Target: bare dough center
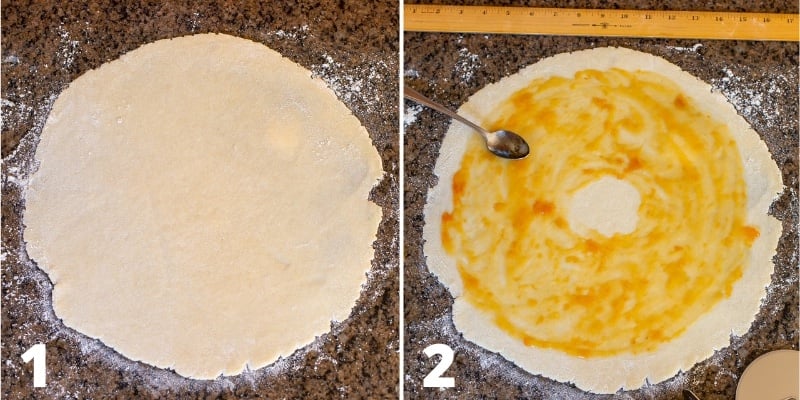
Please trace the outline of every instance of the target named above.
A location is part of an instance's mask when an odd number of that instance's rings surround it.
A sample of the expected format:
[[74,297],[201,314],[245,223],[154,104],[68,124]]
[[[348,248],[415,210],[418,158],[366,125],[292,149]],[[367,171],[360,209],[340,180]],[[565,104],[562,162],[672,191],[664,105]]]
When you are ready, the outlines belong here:
[[608,238],[616,234],[625,234],[633,232],[636,227],[638,220],[637,212],[641,203],[641,197],[637,189],[627,182],[610,176],[606,176],[590,183],[576,192],[572,198],[569,206],[568,221],[572,229],[584,236],[588,229],[595,230]]

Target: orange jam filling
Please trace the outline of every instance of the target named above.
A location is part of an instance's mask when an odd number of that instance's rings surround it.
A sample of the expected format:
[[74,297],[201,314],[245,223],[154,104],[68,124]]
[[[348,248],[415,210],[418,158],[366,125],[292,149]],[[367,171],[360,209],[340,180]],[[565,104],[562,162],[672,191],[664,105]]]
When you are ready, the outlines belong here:
[[[527,345],[555,349],[585,358],[651,351],[679,335],[722,299],[727,298],[746,267],[749,248],[760,232],[746,223],[746,189],[741,158],[726,125],[705,113],[670,80],[656,73],[615,69],[606,71],[584,70],[569,78],[557,77],[535,80],[488,114],[500,117],[484,123],[489,129],[509,129],[522,135],[531,144],[531,154],[522,161],[501,160],[484,150],[479,139],[472,138],[453,181],[453,209],[442,215],[442,246],[457,262],[467,301],[490,316],[500,328]],[[607,175],[626,182],[637,190],[641,198],[634,231],[606,236],[594,230],[578,233],[572,230],[567,217],[569,201],[578,190]]]

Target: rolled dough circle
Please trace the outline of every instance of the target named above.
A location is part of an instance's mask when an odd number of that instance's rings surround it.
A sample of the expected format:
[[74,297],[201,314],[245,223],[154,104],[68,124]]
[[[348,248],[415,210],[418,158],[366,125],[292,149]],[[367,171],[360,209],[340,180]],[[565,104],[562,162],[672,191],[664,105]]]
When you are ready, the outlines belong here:
[[[782,225],[767,213],[771,202],[782,189],[780,173],[764,143],[720,93],[662,58],[622,48],[600,48],[556,55],[540,61],[477,92],[458,111],[492,129],[512,129],[531,143],[532,155],[519,162],[488,157],[467,127],[452,123],[444,139],[434,172],[440,180],[429,192],[425,209],[424,249],[428,267],[454,296],[453,322],[466,339],[501,355],[530,372],[575,385],[590,392],[609,393],[662,381],[702,360],[729,343],[730,335],[745,333],[757,313],[773,268],[772,261]],[[686,232],[705,227],[728,226],[741,251],[729,279],[710,310],[699,310],[706,302],[691,302],[695,317],[678,330],[653,313],[654,319],[631,320],[631,310],[649,310],[673,288],[692,287],[669,278],[662,260],[641,264],[627,258],[627,251],[647,254],[649,247],[604,247],[606,243],[635,243],[639,239],[672,245],[672,233],[679,232],[692,253],[705,256],[708,246],[722,246],[723,238],[686,238]],[[606,235],[594,229],[569,228],[563,205],[594,176],[605,173],[634,178],[643,204],[632,232],[610,225]],[[678,117],[666,112],[664,119],[636,120],[632,117],[663,109],[660,103],[687,110],[699,121],[713,121],[714,130],[692,135],[664,128],[675,124]],[[643,106],[617,107],[636,88],[629,76],[642,76],[644,81],[679,89],[677,97],[659,97],[660,89],[643,93]],[[729,193],[725,182],[735,174],[711,169],[693,169],[694,164],[717,166],[724,155],[708,144],[720,140],[726,147],[724,158],[737,166],[735,193]],[[653,198],[681,198],[685,209],[662,208],[663,213],[650,212]],[[710,273],[723,261],[704,262],[706,269],[675,263],[688,278]],[[673,195],[683,190],[690,195],[700,184],[719,188],[720,197],[700,198]],[[735,204],[734,214],[714,213],[716,201]],[[673,330],[668,337],[643,321],[654,321]],[[665,159],[657,143],[673,141],[669,150],[674,159]],[[679,305],[664,313],[682,318],[690,308]],[[551,298],[573,298],[575,302],[547,308]],[[692,209],[702,209],[711,220],[690,220]],[[591,332],[613,332],[616,345]],[[691,183],[669,193],[661,190],[683,181]],[[590,108],[604,111],[599,120],[584,112]],[[581,219],[596,227],[602,222],[584,214]],[[662,216],[674,231],[660,232]],[[599,126],[591,131],[568,129],[572,126]],[[650,162],[660,160],[667,168],[655,169]],[[529,110],[518,109],[518,104],[537,104]],[[629,331],[647,332],[638,336],[626,336]],[[601,308],[603,319],[590,312]],[[675,252],[683,252],[686,246],[674,246]],[[629,149],[632,156],[614,150]],[[579,337],[571,343],[561,337]],[[461,170],[462,165],[482,167]],[[534,240],[538,247],[527,253]],[[639,174],[652,169],[656,175]],[[697,147],[709,153],[689,151]],[[716,254],[729,254],[715,247]],[[660,235],[650,235],[647,226]],[[642,345],[635,351],[625,348]],[[580,213],[592,212],[585,206]]]
[[382,176],[381,160],[365,129],[327,86],[308,71],[261,44],[227,35],[201,34],[150,43],[79,77],[57,98],[45,126],[35,155],[40,164],[26,191],[25,236],[28,252],[54,283],[53,308],[65,324],[116,349],[125,356],[193,378],[210,379],[264,366],[307,344],[330,329],[331,320],[345,320],[358,297],[373,255],[372,246],[381,216],[381,208],[367,200],[372,187]]

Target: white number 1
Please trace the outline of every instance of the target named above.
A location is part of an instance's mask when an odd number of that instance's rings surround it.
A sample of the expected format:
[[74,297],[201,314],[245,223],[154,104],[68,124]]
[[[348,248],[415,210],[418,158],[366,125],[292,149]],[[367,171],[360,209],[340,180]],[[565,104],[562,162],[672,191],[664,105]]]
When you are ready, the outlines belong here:
[[455,379],[451,377],[443,377],[441,376],[450,366],[454,358],[454,352],[450,347],[444,344],[432,344],[423,350],[424,354],[430,358],[435,354],[439,354],[442,357],[440,361],[423,380],[423,387],[455,387]]
[[46,387],[46,371],[45,366],[46,354],[45,345],[41,343],[34,345],[20,356],[26,364],[32,360],[33,360],[33,387]]

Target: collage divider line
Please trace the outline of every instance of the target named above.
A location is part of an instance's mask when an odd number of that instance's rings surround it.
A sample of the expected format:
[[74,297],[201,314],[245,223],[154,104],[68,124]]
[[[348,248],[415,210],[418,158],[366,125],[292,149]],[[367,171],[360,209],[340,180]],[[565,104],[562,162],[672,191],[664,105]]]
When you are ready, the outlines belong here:
[[405,191],[404,144],[404,114],[405,110],[403,93],[404,77],[404,9],[400,1],[398,4],[399,17],[398,24],[399,35],[398,78],[398,118],[399,162],[398,171],[399,175],[398,190],[398,209],[399,261],[398,271],[399,287],[399,318],[398,323],[399,337],[398,350],[399,354],[398,383],[398,396],[399,400],[404,400],[404,377],[405,373],[404,362],[405,341],[404,296],[404,247],[405,243],[404,232],[405,224],[404,199]]

